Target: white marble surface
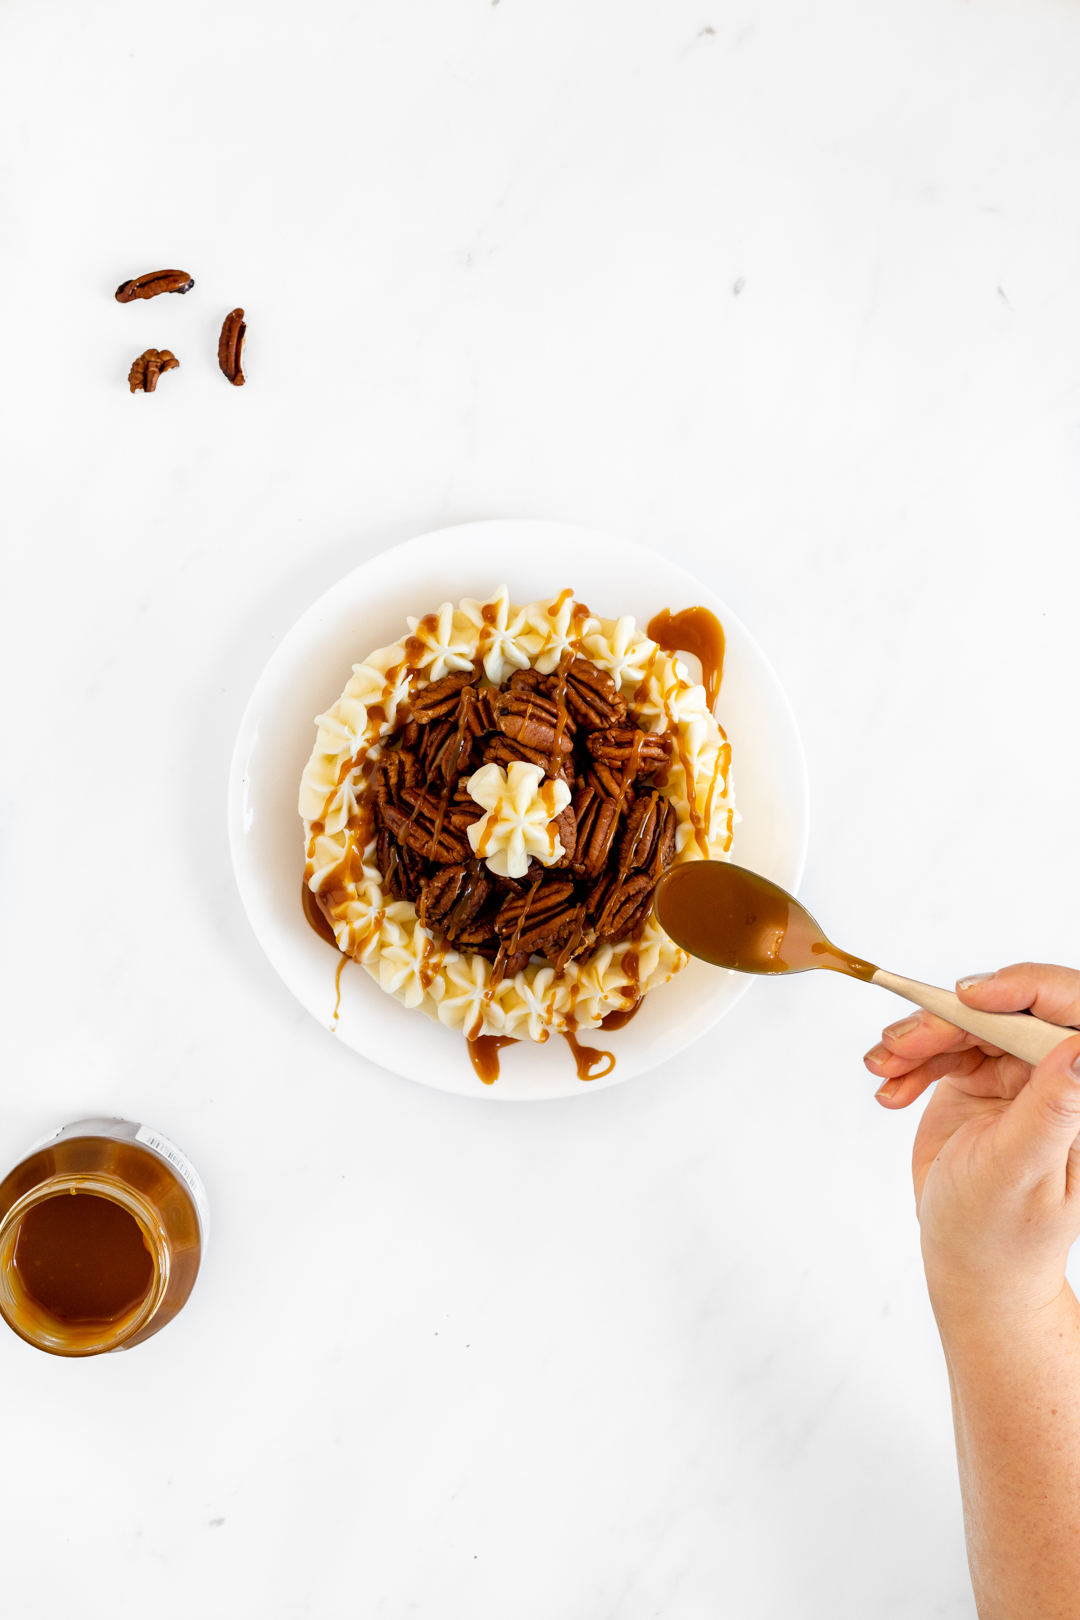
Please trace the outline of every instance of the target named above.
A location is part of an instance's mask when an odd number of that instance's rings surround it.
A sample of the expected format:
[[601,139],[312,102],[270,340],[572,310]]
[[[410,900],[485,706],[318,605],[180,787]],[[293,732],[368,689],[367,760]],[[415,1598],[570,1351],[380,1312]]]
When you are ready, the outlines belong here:
[[[828,974],[756,987],[688,1058],[615,1090],[553,1104],[489,1109],[401,1082],[341,1049],[280,987],[247,928],[229,871],[223,807],[228,756],[246,697],[277,638],[322,589],[384,544],[449,522],[505,514],[581,521],[667,551],[726,597],[763,643],[794,700],[809,758],[814,826],[804,894],[842,942],[901,971],[939,981],[1025,955],[1080,960],[1076,923],[1078,484],[1080,13],[1059,0],[329,0],[135,7],[112,0],[11,0],[0,18],[3,215],[3,872],[1,1149],[10,1158],[47,1126],[100,1109],[151,1120],[188,1147],[209,1184],[217,1227],[204,1277],[178,1322],[132,1355],[64,1364],[0,1334],[6,1616],[399,1620],[917,1620],[971,1617],[942,1361],[923,1292],[906,1166],[915,1118],[878,1111],[859,1056],[899,1004]],[[122,278],[162,263],[192,271],[194,294],[121,309],[110,296]],[[248,387],[231,391],[214,368],[220,317],[238,302],[249,312]],[[126,393],[129,360],[152,343],[182,360],[152,399]]]

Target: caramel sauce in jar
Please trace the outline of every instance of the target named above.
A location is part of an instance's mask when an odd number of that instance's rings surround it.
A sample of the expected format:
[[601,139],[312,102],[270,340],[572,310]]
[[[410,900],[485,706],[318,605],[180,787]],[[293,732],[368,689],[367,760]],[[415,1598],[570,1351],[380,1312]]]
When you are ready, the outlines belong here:
[[91,1119],[67,1126],[35,1146],[0,1182],[0,1314],[23,1340],[54,1355],[81,1357],[130,1347],[159,1332],[183,1307],[195,1282],[207,1233],[207,1198],[197,1173],[175,1145],[151,1129],[124,1120]]

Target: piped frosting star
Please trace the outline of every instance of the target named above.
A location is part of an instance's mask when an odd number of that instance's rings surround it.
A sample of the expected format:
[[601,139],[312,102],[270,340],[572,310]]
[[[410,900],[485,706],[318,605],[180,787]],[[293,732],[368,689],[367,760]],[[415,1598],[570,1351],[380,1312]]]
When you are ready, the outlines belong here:
[[484,603],[471,599],[463,599],[460,605],[462,614],[480,631],[479,643],[486,677],[494,685],[499,685],[510,671],[530,667],[530,657],[518,640],[526,625],[526,608],[511,608],[507,587],[503,585]]
[[474,635],[473,625],[460,614],[463,623],[455,626],[455,613],[451,603],[445,601],[437,611],[422,618],[408,617],[407,621],[411,634],[406,644],[409,666],[433,682],[452,672],[470,669],[473,661]]
[[468,779],[467,789],[473,800],[487,811],[466,833],[473,851],[497,875],[515,878],[524,877],[533,856],[544,866],[554,865],[565,853],[554,820],[571,802],[571,790],[563,780],[544,780],[543,767],[515,760],[506,772],[494,762],[483,766]]

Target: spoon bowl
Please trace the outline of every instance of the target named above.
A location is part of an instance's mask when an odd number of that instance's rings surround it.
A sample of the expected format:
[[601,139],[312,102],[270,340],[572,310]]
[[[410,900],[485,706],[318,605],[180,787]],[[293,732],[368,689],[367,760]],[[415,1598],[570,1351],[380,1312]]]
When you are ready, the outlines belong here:
[[658,884],[654,904],[658,921],[673,940],[691,954],[722,967],[747,974],[774,975],[824,968],[869,981],[878,970],[875,965],[854,957],[832,945],[808,911],[784,889],[759,874],[725,861],[692,862],[669,868]]
[[659,924],[674,942],[695,957],[732,971],[773,976],[824,968],[886,988],[984,1041],[1033,1064],[1076,1031],[1047,1023],[1027,1013],[988,1013],[966,1007],[954,992],[902,977],[833,946],[809,912],[791,894],[761,875],[725,861],[690,861],[668,869],[657,885],[653,906]]

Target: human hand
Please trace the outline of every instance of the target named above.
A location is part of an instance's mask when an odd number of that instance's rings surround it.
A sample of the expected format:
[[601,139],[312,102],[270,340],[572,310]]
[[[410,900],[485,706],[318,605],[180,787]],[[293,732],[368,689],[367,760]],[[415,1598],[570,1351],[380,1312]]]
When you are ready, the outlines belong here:
[[[876,1095],[885,1108],[906,1108],[936,1080],[939,1084],[920,1121],[913,1152],[913,1174],[928,1282],[937,1311],[1034,1310],[1060,1294],[1068,1250],[1080,1231],[1080,1034],[1056,1047],[1035,1069],[924,1011],[892,1024],[863,1061],[884,1083]],[[1038,1017],[1067,1027],[1080,1022],[1080,972],[1059,966],[1025,963],[959,981],[956,993],[966,1005],[988,1011],[1015,1012],[1030,1008]]]

